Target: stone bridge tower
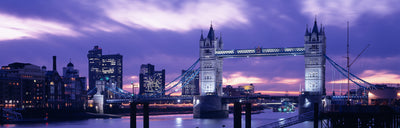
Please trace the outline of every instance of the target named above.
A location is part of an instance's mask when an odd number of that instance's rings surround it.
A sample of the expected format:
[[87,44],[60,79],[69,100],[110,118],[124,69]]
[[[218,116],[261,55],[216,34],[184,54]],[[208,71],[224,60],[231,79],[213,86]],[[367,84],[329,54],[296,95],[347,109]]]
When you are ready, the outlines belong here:
[[203,32],[201,35],[199,45],[200,43],[200,72],[199,76],[200,82],[200,96],[195,97],[193,101],[194,106],[194,118],[228,118],[228,107],[226,104],[222,104],[221,100],[222,92],[222,76],[223,58],[217,57],[215,55],[216,50],[222,50],[223,44],[221,37],[217,38],[214,31],[213,27],[211,24],[207,37],[203,38]]
[[303,113],[312,110],[313,103],[318,103],[322,108],[322,98],[326,95],[325,84],[325,67],[326,59],[324,55],[326,52],[326,42],[325,31],[321,24],[321,29],[318,29],[317,21],[315,19],[313,27],[310,31],[308,27],[307,27],[304,38],[305,42],[304,46],[305,50],[304,56],[305,62],[305,90],[301,92],[299,101],[300,105],[300,113]]

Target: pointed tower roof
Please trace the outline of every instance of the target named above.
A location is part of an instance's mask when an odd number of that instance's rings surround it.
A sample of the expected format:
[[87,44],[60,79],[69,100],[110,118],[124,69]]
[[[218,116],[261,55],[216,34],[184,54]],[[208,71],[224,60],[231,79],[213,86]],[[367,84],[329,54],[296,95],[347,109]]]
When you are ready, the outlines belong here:
[[67,67],[74,67],[74,66],[70,61],[67,65]]
[[222,40],[222,34],[220,32],[220,35],[218,43],[221,45],[223,43]]
[[201,34],[200,41],[203,41],[204,39],[203,34],[203,30],[201,30]]
[[70,61],[67,65],[67,67],[74,67],[74,66],[71,62],[71,58]]
[[315,18],[314,25],[312,31],[312,33],[317,33],[318,35],[318,28],[316,19]]
[[306,24],[306,29],[305,36],[308,36],[310,34],[308,30],[308,24]]
[[208,39],[213,40],[215,39],[215,36],[212,24],[211,23],[210,29],[207,36]]

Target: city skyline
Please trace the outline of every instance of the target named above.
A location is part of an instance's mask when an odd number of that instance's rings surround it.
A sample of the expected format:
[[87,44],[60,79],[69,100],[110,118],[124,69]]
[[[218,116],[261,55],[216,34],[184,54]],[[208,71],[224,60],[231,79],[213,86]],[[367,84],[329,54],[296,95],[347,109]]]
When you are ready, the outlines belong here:
[[[92,3],[77,1],[58,2],[54,1],[2,1],[0,5],[0,19],[8,22],[0,23],[0,32],[5,33],[0,35],[1,54],[0,67],[16,62],[29,63],[40,66],[51,67],[51,56],[59,56],[59,65],[66,65],[71,60],[82,76],[88,77],[87,51],[98,45],[103,48],[103,54],[114,54],[118,53],[124,56],[123,66],[123,84],[125,90],[130,90],[130,82],[140,83],[138,77],[141,64],[151,63],[157,66],[156,70],[165,69],[167,83],[181,74],[181,70],[187,68],[199,58],[199,46],[198,42],[201,32],[206,35],[211,22],[218,36],[222,36],[224,43],[224,49],[241,49],[261,47],[265,48],[298,47],[304,46],[304,35],[307,25],[311,27],[316,18],[319,26],[324,24],[327,40],[327,55],[343,66],[345,62],[346,48],[346,22],[350,21],[350,56],[353,60],[368,44],[372,44],[351,67],[353,73],[372,83],[400,83],[400,67],[399,38],[400,26],[398,26],[400,9],[396,8],[400,3],[394,0],[378,1],[365,1],[361,4],[355,1],[317,1],[313,0],[284,2],[280,1],[247,1],[241,0],[227,1],[212,2],[208,1],[162,1],[105,1]],[[298,92],[300,84],[304,87],[304,56],[296,57],[271,57],[224,59],[223,76],[225,85],[237,86],[253,83],[255,87],[255,91]],[[330,95],[332,82],[344,79],[337,71],[334,75],[331,67],[327,62],[326,77],[326,91]]]

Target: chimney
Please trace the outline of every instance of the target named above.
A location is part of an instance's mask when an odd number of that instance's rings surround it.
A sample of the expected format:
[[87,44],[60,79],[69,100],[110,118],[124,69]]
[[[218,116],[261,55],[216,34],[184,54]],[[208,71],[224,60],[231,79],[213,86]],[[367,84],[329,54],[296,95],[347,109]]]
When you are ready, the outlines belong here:
[[56,56],[53,56],[53,71],[56,71]]

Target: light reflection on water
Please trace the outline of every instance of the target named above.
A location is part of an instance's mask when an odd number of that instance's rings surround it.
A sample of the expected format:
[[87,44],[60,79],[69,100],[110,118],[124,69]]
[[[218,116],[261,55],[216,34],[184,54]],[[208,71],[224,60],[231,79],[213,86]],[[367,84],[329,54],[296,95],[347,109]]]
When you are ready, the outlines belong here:
[[[197,128],[195,127],[204,128],[221,128],[224,124],[226,128],[233,128],[233,115],[230,113],[229,118],[225,119],[194,119],[192,114],[176,114],[174,115],[164,115],[150,116],[150,127],[153,128]],[[128,128],[130,124],[130,117],[122,117],[124,118],[112,119],[94,119],[75,121],[53,122],[48,123],[28,124],[20,124],[15,125],[13,124],[0,126],[7,128],[73,128],[108,128],[112,127],[121,128]],[[277,113],[270,110],[264,110],[264,113],[256,114],[252,114],[252,126],[256,127],[267,124],[272,122],[277,121],[282,118],[286,118],[298,115],[297,111],[293,113]],[[137,127],[143,127],[143,120],[142,116],[137,116]],[[245,125],[245,117],[243,114],[242,118],[242,122],[243,128]]]

